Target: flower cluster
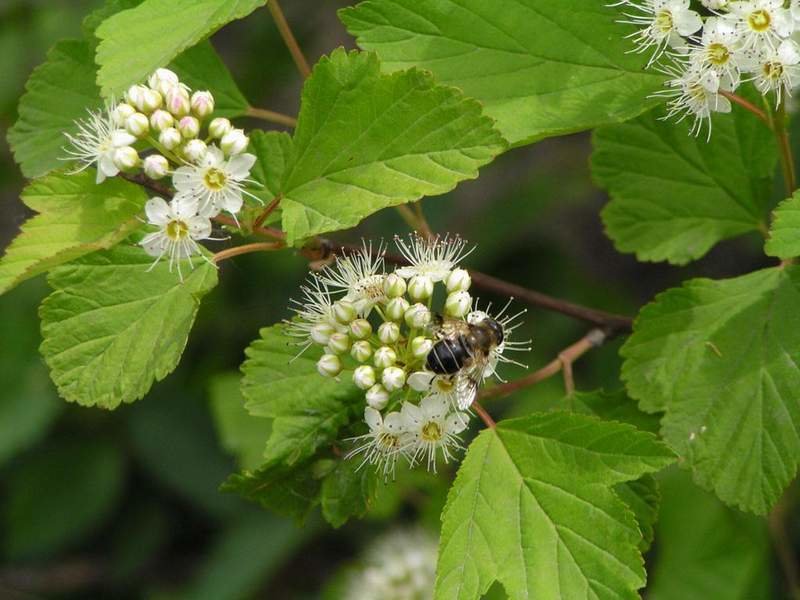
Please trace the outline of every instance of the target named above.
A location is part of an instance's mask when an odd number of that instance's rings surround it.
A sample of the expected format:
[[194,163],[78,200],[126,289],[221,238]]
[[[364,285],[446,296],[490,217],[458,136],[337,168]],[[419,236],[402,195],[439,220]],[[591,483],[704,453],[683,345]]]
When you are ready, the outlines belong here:
[[158,262],[163,256],[169,259],[170,269],[177,263],[179,276],[181,260],[201,253],[198,241],[211,239],[211,219],[225,211],[235,218],[243,205],[245,195],[262,202],[245,188],[254,183],[248,176],[256,160],[254,155],[246,153],[249,141],[243,130],[234,128],[229,119],[213,116],[216,101],[209,91],[192,91],[171,70],[160,68],[149,77],[146,85],[134,85],[126,91],[123,102],[110,102],[102,109],[89,112],[88,118],[78,121],[76,135],[67,134],[66,160],[76,160],[80,165],[76,173],[95,166],[98,184],[121,173],[141,174],[154,181],[170,177],[175,196],[170,202],[158,197],[150,199],[145,208],[148,223],[158,228],[139,243]]
[[[315,344],[325,350],[316,367],[322,376],[351,381],[365,393],[364,419],[369,431],[355,439],[358,445],[350,455],[361,455],[364,464],[373,464],[387,476],[394,473],[397,457],[404,457],[412,465],[424,462],[429,470],[435,470],[437,455],[448,461],[460,444],[459,435],[468,425],[468,410],[483,379],[495,373],[497,362],[516,362],[504,355],[505,351],[526,349],[526,343],[508,341],[517,315],[505,316],[505,309],[495,316],[477,309],[470,294],[471,276],[457,263],[470,253],[464,240],[456,237],[426,239],[415,235],[395,242],[409,265],[386,273],[383,249],[365,244],[359,251],[343,255],[308,281],[299,300],[292,302],[296,317],[288,323],[287,333],[295,338],[302,352]],[[490,321],[494,331],[480,337],[485,345],[479,346],[468,334]],[[443,356],[451,369],[437,369],[432,357]],[[442,297],[441,314],[433,312],[434,297]]]
[[364,554],[364,566],[350,574],[343,598],[349,600],[427,600],[433,598],[437,549],[437,540],[422,529],[394,530],[381,537],[368,547]]
[[700,0],[708,15],[690,9],[690,0],[622,0],[613,6],[625,6],[626,23],[641,27],[631,35],[638,52],[651,52],[649,66],[658,64],[661,71],[669,75],[665,90],[656,94],[668,98],[668,117],[694,118],[692,133],[696,135],[706,126],[710,137],[712,112],[730,112],[731,104],[723,92],[733,92],[741,83],[752,82],[763,95],[773,94],[778,105],[790,94],[800,72],[800,46],[792,37],[800,28],[800,0]]

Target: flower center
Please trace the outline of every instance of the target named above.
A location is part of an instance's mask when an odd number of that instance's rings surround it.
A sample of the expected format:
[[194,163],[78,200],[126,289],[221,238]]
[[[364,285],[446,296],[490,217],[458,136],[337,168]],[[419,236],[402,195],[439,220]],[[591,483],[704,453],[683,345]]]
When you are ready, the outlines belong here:
[[771,18],[770,13],[763,9],[759,9],[750,13],[747,20],[750,27],[753,30],[760,33],[769,29],[771,22]]
[[399,446],[399,437],[393,434],[385,432],[378,434],[377,441],[380,447],[385,451],[389,451],[394,449]]
[[421,437],[426,441],[431,442],[435,442],[441,440],[442,436],[442,432],[441,428],[439,424],[435,422],[428,422],[422,427],[421,432]]
[[385,298],[385,294],[383,290],[384,275],[372,275],[358,282],[354,286],[354,290],[358,296],[367,298],[367,299],[375,301],[380,301]]
[[216,168],[209,168],[204,175],[204,183],[207,188],[213,191],[221,191],[225,186],[227,178],[224,172]]
[[695,84],[690,86],[687,90],[687,94],[689,98],[692,103],[701,105],[706,103],[708,95],[708,90],[700,84]]
[[454,389],[455,385],[452,380],[440,378],[435,379],[435,386],[438,391],[442,393],[448,393]]
[[764,76],[769,79],[776,80],[780,79],[783,74],[783,65],[779,62],[765,62],[763,68]]
[[707,50],[708,60],[714,65],[718,66],[725,65],[730,60],[730,53],[727,47],[720,43],[711,43]]
[[172,220],[166,225],[165,232],[168,238],[173,241],[178,241],[188,236],[189,229],[187,224],[185,222],[178,220]]
[[654,28],[663,34],[670,33],[674,26],[672,14],[669,10],[663,8],[656,16],[654,20]]

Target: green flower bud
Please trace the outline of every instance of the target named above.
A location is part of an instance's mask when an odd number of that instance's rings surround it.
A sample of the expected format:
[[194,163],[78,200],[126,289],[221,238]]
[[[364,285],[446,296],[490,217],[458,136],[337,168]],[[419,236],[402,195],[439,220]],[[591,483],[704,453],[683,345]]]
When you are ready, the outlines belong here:
[[328,347],[334,354],[342,354],[348,351],[351,345],[351,339],[346,333],[336,332],[329,337]]
[[140,162],[138,154],[134,148],[129,146],[126,146],[115,149],[113,156],[113,162],[117,168],[123,171],[129,171],[139,166]]
[[356,368],[353,375],[353,381],[356,386],[363,390],[367,390],[376,384],[376,376],[375,371],[370,365],[363,365]]
[[216,118],[211,121],[208,127],[209,134],[212,138],[219,139],[223,137],[234,128],[231,123],[227,118]]
[[382,373],[382,383],[386,390],[390,392],[397,390],[402,389],[406,380],[406,374],[403,369],[395,366],[391,366],[384,369]]
[[385,344],[393,344],[399,340],[400,336],[400,329],[397,323],[391,322],[384,322],[379,326],[377,334],[380,341]]
[[383,285],[384,292],[388,298],[397,298],[402,296],[405,294],[407,287],[406,281],[401,277],[395,273],[390,273],[385,279]]
[[388,391],[380,384],[375,384],[366,392],[366,401],[369,406],[376,410],[383,410],[388,403],[389,395]]
[[168,150],[175,150],[182,142],[182,138],[178,130],[173,127],[169,127],[161,132],[159,135],[159,143]]
[[189,114],[190,110],[190,101],[188,92],[183,87],[175,86],[170,88],[166,96],[166,108],[171,114],[177,118],[180,118]]
[[333,354],[324,354],[317,363],[317,369],[320,374],[326,377],[335,377],[342,371],[342,366],[339,357]]
[[142,113],[137,112],[128,117],[125,123],[125,127],[127,131],[136,137],[139,138],[143,137],[149,133],[150,125],[148,117]]
[[362,363],[368,361],[372,355],[372,348],[369,342],[365,341],[358,341],[353,343],[350,352],[351,356],[357,361]]
[[368,338],[372,333],[372,325],[365,319],[356,319],[350,323],[349,328],[351,334],[355,339],[360,340]]
[[241,154],[247,149],[249,142],[249,138],[244,133],[243,129],[233,129],[222,137],[220,142],[220,146],[224,153],[229,156]]
[[190,116],[185,116],[180,119],[177,126],[178,131],[179,131],[184,139],[190,139],[195,138],[199,135],[200,129],[200,124],[197,118]]
[[143,96],[147,89],[144,85],[134,85],[129,88],[125,94],[126,103],[138,109],[136,110],[142,110],[138,108],[142,103]]
[[468,291],[461,291],[453,292],[447,297],[444,308],[445,313],[449,316],[457,318],[464,317],[470,310],[472,303],[472,299]]
[[426,300],[432,296],[434,287],[434,283],[430,277],[423,275],[417,275],[412,277],[408,284],[408,293],[412,300],[417,301],[422,301]]
[[387,346],[382,346],[375,351],[373,361],[376,367],[381,368],[385,368],[395,364],[397,357],[396,352],[391,348]]
[[159,109],[153,112],[149,119],[151,127],[157,132],[161,132],[173,126],[174,124],[174,117],[167,111]]
[[161,179],[167,175],[169,171],[169,162],[163,155],[155,154],[146,157],[143,162],[143,171],[148,178],[155,180]]
[[199,162],[205,155],[207,151],[207,146],[202,140],[196,139],[192,139],[185,144],[182,150],[184,157],[191,162]]
[[316,343],[322,345],[326,345],[329,343],[331,335],[335,333],[335,329],[330,325],[326,323],[319,323],[310,328],[310,338]]
[[384,313],[388,319],[395,321],[399,321],[403,320],[404,316],[410,305],[406,299],[402,297],[397,297],[391,299],[387,304]]
[[160,93],[154,90],[145,88],[145,89],[140,96],[136,104],[136,108],[142,113],[149,114],[161,107],[163,103],[163,99]]
[[424,336],[417,336],[411,340],[411,349],[412,355],[416,358],[422,358],[427,356],[433,347],[433,340]]
[[196,91],[191,97],[190,104],[192,112],[200,119],[203,119],[211,115],[214,111],[215,103],[213,96],[209,91]]
[[405,313],[404,318],[407,325],[412,328],[422,328],[427,326],[431,320],[431,314],[428,308],[424,304],[418,303],[411,306]]
[[114,123],[119,127],[124,127],[128,117],[137,112],[135,108],[129,104],[125,103],[119,103],[114,109],[112,116]]
[[459,291],[468,291],[471,285],[471,278],[467,270],[462,268],[455,268],[448,276],[446,280],[446,286],[448,293],[451,293]]
[[351,302],[344,300],[340,300],[333,305],[333,313],[334,317],[338,322],[346,325],[355,320],[358,316],[355,306]]

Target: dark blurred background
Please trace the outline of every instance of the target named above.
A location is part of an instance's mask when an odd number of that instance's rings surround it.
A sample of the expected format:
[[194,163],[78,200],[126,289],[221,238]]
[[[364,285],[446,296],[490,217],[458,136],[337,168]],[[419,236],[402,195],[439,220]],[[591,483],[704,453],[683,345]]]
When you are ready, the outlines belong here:
[[[288,252],[238,257],[222,265],[221,284],[204,302],[180,367],[143,400],[111,412],[69,405],[57,397],[40,357],[37,306],[48,290],[43,276],[27,282],[0,299],[0,598],[318,598],[365,544],[394,523],[423,521],[435,532],[451,469],[438,476],[402,476],[369,517],[334,531],[312,516],[302,529],[216,488],[238,466],[252,466],[255,457],[225,435],[226,427],[243,416],[236,384],[244,350],[261,328],[287,316],[286,304],[306,274],[306,260]],[[756,238],[722,243],[705,259],[687,268],[638,264],[631,256],[618,254],[604,234],[598,214],[606,196],[592,185],[589,169],[590,135],[581,133],[510,151],[482,170],[480,180],[462,183],[452,194],[424,200],[423,206],[435,231],[457,232],[478,245],[469,266],[571,301],[630,315],[659,291],[695,275],[719,277],[737,275],[762,265]],[[16,105],[31,70],[59,38],[80,35],[80,20],[100,3],[96,0],[1,0],[0,11],[0,127],[4,132],[0,153],[0,250],[7,245],[29,213],[17,198],[25,183],[5,143],[5,133],[16,119]],[[229,25],[212,40],[252,104],[296,115],[301,81],[266,10],[262,8],[245,20]],[[354,47],[335,13],[346,1],[294,0],[283,4],[288,19],[311,62],[340,45]],[[587,331],[587,325],[533,308],[528,312],[526,330],[535,342],[529,367],[541,366]],[[575,368],[578,389],[619,388],[619,339],[583,358]],[[519,414],[559,400],[564,390],[558,377],[488,408],[497,416]],[[341,241],[384,238],[407,229],[395,211],[387,210],[367,219],[358,229],[337,235]]]

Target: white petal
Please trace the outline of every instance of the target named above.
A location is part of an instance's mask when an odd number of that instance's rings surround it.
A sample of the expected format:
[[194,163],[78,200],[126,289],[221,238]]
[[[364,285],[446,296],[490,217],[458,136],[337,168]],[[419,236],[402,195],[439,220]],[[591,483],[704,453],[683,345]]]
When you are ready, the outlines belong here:
[[111,140],[112,144],[115,148],[133,145],[137,140],[137,138],[125,130],[117,129],[112,132],[111,136]]
[[369,406],[365,408],[364,417],[365,421],[371,430],[374,430],[378,428],[382,425],[382,418],[380,413],[376,410]]
[[232,157],[228,162],[227,173],[237,180],[245,179],[249,174],[256,161],[256,156],[252,154],[243,154]]
[[682,11],[673,13],[674,25],[678,32],[682,35],[686,36],[696,32],[703,27],[703,20],[697,12],[689,10]]
[[155,225],[164,226],[172,219],[172,211],[167,203],[163,198],[155,197],[148,200],[145,205],[145,211],[149,222]]
[[434,373],[425,371],[418,371],[411,374],[408,378],[407,383],[414,391],[423,392],[429,390],[434,377],[435,377]]
[[183,219],[187,219],[196,215],[198,211],[198,202],[197,198],[188,194],[177,194],[172,201],[172,208],[176,216]]
[[781,43],[778,49],[778,56],[784,65],[794,65],[800,62],[800,47],[798,47],[797,43],[792,40],[787,39]]
[[200,216],[196,216],[187,220],[191,237],[196,240],[206,239],[210,236],[212,229],[211,221],[208,218]]
[[219,208],[233,214],[238,213],[241,209],[243,205],[243,198],[241,192],[235,192],[232,190],[228,190],[218,203],[219,204]]
[[464,413],[454,412],[449,415],[446,420],[447,431],[455,435],[461,432],[467,427],[468,419]]
[[179,192],[184,191],[194,188],[198,178],[198,175],[195,168],[184,166],[177,169],[173,174],[172,181],[174,186]]
[[405,429],[404,419],[399,412],[393,412],[388,414],[384,420],[384,426],[390,431],[394,433],[398,433],[404,431]]
[[421,425],[424,417],[422,412],[419,407],[416,406],[409,402],[404,402],[401,411],[401,415],[403,416],[407,429],[413,429]]
[[221,149],[214,145],[209,145],[202,161],[202,164],[207,167],[219,167],[224,162],[225,158],[224,154]]
[[731,113],[731,104],[729,100],[723,96],[717,96],[713,107],[716,112],[725,113]]
[[114,177],[119,173],[119,169],[113,162],[113,153],[106,153],[99,156],[97,166],[98,172],[101,172],[104,177],[101,180],[98,175],[98,183],[107,177]]
[[432,394],[422,399],[420,406],[422,411],[426,417],[433,418],[440,418],[446,414],[448,407],[448,403],[446,398],[439,394]]
[[169,241],[164,235],[157,231],[156,233],[150,234],[141,240],[140,244],[148,255],[155,257],[158,257],[163,255]]
[[787,37],[791,35],[794,29],[794,21],[789,11],[785,9],[776,10],[773,16],[773,27],[780,37]]

